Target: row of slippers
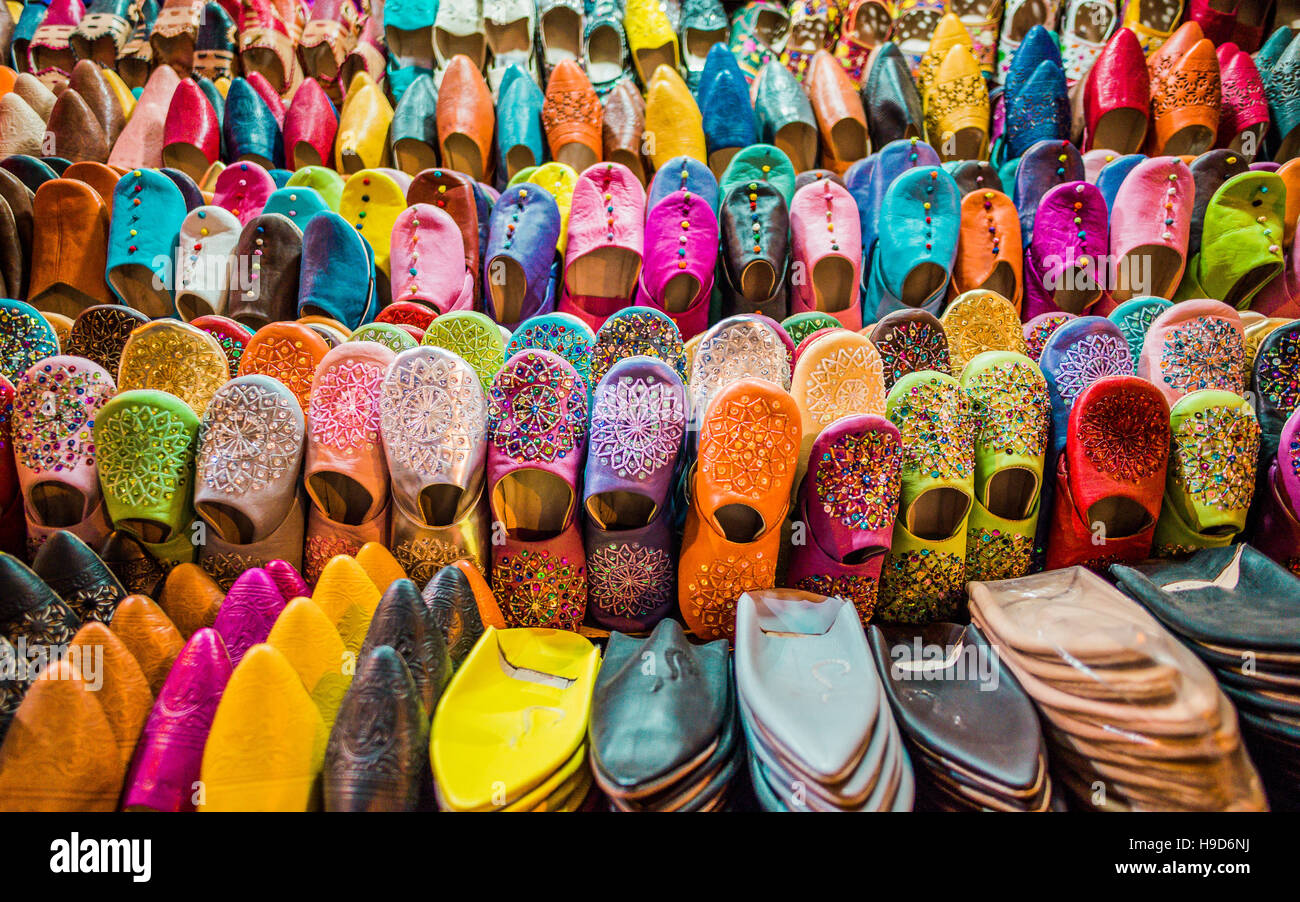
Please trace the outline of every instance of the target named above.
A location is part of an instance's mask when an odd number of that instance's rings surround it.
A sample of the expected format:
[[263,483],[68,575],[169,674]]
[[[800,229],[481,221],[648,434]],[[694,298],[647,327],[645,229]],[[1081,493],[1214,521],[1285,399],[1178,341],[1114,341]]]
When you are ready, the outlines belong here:
[[[0,757],[0,799],[9,810],[373,810],[594,811],[605,787],[613,810],[953,810],[1062,811],[1056,779],[1084,810],[1265,810],[1259,774],[1245,752],[1232,705],[1204,666],[1140,606],[1082,567],[971,586],[974,626],[864,628],[849,602],[791,590],[748,591],[739,597],[734,663],[725,643],[693,644],[674,621],[664,621],[643,639],[614,632],[605,651],[573,632],[502,628],[493,598],[470,568],[446,567],[421,591],[378,545],[332,560],[313,591],[284,561],[247,571],[225,595],[190,564],[173,571],[155,602],[126,591],[85,545],[59,537],[55,577],[48,583],[7,556],[0,557],[7,606],[0,612],[0,650],[25,663],[30,642],[57,645],[61,656],[8,682]],[[1277,591],[1294,593],[1294,580],[1247,547],[1137,574],[1142,603],[1182,621],[1208,617],[1244,648],[1259,648],[1259,622],[1245,613]],[[743,741],[750,779],[739,776]],[[1115,568],[1123,589],[1132,570]],[[1224,597],[1243,603],[1223,612]]]
[[1212,151],[1191,161],[1096,153],[1081,157],[1071,145],[1040,141],[1020,161],[1009,196],[996,172],[980,164],[942,167],[930,146],[916,140],[895,142],[853,167],[844,179],[817,173],[798,175],[778,148],[757,144],[735,155],[719,182],[703,164],[683,156],[655,175],[647,194],[626,166],[601,162],[579,174],[559,163],[538,167],[493,202],[493,191],[452,170],[427,169],[414,178],[389,170],[362,170],[346,180],[319,166],[288,174],[283,187],[257,163],[238,163],[220,172],[209,198],[183,172],[137,169],[122,175],[102,164],[70,164],[61,175],[33,156],[0,160],[0,208],[13,218],[0,237],[6,248],[5,290],[69,321],[88,307],[121,300],[147,317],[228,317],[251,329],[298,316],[328,316],[346,335],[376,318],[396,300],[428,311],[411,323],[422,331],[435,314],[482,309],[507,330],[556,308],[598,330],[611,313],[636,304],[665,311],[687,341],[701,334],[718,315],[758,312],[776,319],[818,312],[853,330],[905,308],[939,314],[971,291],[996,291],[1024,321],[1062,312],[1106,314],[1135,297],[1212,298],[1271,317],[1291,317],[1300,309],[1300,256],[1292,249],[1300,201],[1300,161],[1265,172],[1231,151]]
[[[597,339],[580,322],[554,314],[519,330],[508,349],[475,354],[472,343],[500,340],[499,329],[477,313],[454,314],[467,330],[437,346],[393,348],[364,336],[331,349],[306,324],[272,323],[242,348],[238,378],[227,382],[229,359],[209,333],[172,320],[133,328],[122,347],[117,379],[83,358],[45,358],[59,346],[37,313],[23,310],[35,362],[17,381],[14,442],[23,468],[10,482],[24,487],[8,509],[13,530],[25,509],[33,539],[64,525],[100,542],[112,523],[170,562],[195,559],[193,500],[210,532],[197,555],[214,573],[236,572],[267,558],[305,561],[310,579],[330,557],[372,540],[390,542],[409,573],[467,556],[490,577],[512,624],[644,628],[678,607],[698,636],[730,635],[738,592],[776,583],[779,566],[790,584],[851,597],[863,616],[917,622],[954,615],[965,579],[1022,575],[1044,554],[1050,568],[1226,545],[1248,528],[1250,512],[1275,524],[1255,538],[1288,564],[1296,554],[1295,323],[1272,323],[1247,372],[1244,326],[1235,310],[1215,301],[1131,303],[1116,320],[1083,316],[1036,323],[1028,339],[1006,299],[987,293],[961,299],[942,323],[915,310],[886,320],[870,338],[836,326],[799,323],[809,333],[796,347],[789,332],[761,315],[726,319],[704,335],[691,360],[667,317],[641,307],[618,314]],[[801,540],[786,532],[787,515],[809,531]],[[303,458],[307,516],[297,486]],[[680,562],[671,553],[682,529]],[[62,398],[79,412],[70,423]]]
[[[188,75],[196,64],[213,78],[230,77],[237,53],[247,71],[264,71],[285,94],[306,74],[339,91],[338,81],[378,62],[376,79],[387,69],[397,99],[414,73],[442,69],[454,53],[464,53],[486,72],[495,90],[507,65],[517,64],[543,84],[559,61],[579,61],[602,95],[637,74],[645,85],[659,63],[677,67],[694,88],[704,67],[704,49],[725,42],[752,76],[768,61],[778,60],[800,79],[817,51],[831,51],[858,83],[873,51],[893,38],[905,49],[915,70],[944,13],[956,16],[971,36],[981,72],[1001,84],[1009,61],[1034,25],[1060,32],[1072,82],[1082,77],[1116,27],[1128,28],[1141,38],[1143,53],[1155,52],[1184,18],[1184,3],[1129,3],[1121,19],[1110,0],[1073,0],[1064,4],[995,3],[985,0],[961,3],[926,2],[895,5],[885,0],[743,4],[728,16],[719,0],[671,2],[605,0],[601,2],[448,0],[436,5],[390,1],[382,6],[339,1],[308,6],[285,2],[207,3],[197,0],[165,4],[161,23],[156,3],[123,10],[111,3],[83,7],[78,0],[56,0],[51,4],[28,4],[15,25],[13,55],[19,71],[37,71],[48,79],[68,76],[69,60],[90,59],[136,78],[151,65],[167,64]],[[1251,53],[1260,47],[1269,4],[1251,1],[1226,12],[1196,3],[1185,14],[1217,44],[1232,42]]]
[[[169,66],[156,71],[138,105],[110,69],[98,73],[114,90],[92,85],[84,72],[61,105],[34,78],[1,111],[11,136],[0,150],[27,152],[53,137],[55,154],[73,161],[107,159],[125,167],[161,165],[158,131],[175,164],[197,179],[219,159],[253,159],[269,167],[333,164],[342,172],[389,162],[411,172],[439,163],[491,182],[494,152],[498,159],[497,187],[546,156],[543,134],[552,158],[580,170],[604,157],[630,165],[644,184],[646,167],[685,153],[721,169],[737,149],[762,140],[783,148],[800,172],[820,165],[841,174],[868,152],[906,134],[926,134],[945,160],[988,157],[991,137],[996,163],[1017,159],[1038,139],[1074,139],[1086,148],[1195,155],[1217,144],[1254,158],[1265,153],[1283,162],[1293,156],[1296,111],[1288,108],[1292,74],[1291,31],[1281,27],[1258,54],[1258,64],[1231,42],[1216,49],[1190,21],[1147,60],[1134,32],[1120,28],[1104,47],[1071,109],[1063,60],[1053,36],[1042,26],[1032,27],[1007,66],[1005,104],[991,109],[966,26],[954,14],[942,18],[913,78],[898,47],[888,42],[875,53],[862,93],[826,50],[811,57],[806,87],[779,64],[765,64],[751,90],[733,54],[721,43],[709,50],[695,95],[670,65],[649,77],[646,100],[630,85],[601,101],[580,66],[568,59],[557,65],[544,93],[524,70],[511,63],[498,86],[502,116],[494,116],[494,95],[469,57],[451,59],[439,72],[442,90],[428,73],[418,76],[395,110],[375,80],[363,71],[351,81],[341,113],[315,80],[287,105],[262,73],[250,72],[247,79],[179,79]],[[139,108],[128,130],[106,106],[116,90],[120,107]],[[1189,79],[1198,86],[1196,92],[1174,90]]]

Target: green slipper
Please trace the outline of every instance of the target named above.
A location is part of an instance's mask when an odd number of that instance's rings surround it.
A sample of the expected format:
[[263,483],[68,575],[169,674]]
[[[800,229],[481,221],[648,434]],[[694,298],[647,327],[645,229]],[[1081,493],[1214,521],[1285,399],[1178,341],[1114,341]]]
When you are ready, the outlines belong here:
[[973,357],[965,366],[960,381],[970,397],[980,424],[974,443],[975,470],[974,497],[967,530],[966,580],[995,580],[1015,578],[1028,574],[1041,500],[1045,453],[1050,430],[1051,404],[1045,379],[1039,367],[1023,354],[991,350]]
[[472,311],[453,311],[440,316],[431,323],[426,331],[422,344],[446,348],[464,358],[477,373],[485,391],[490,389],[495,375],[504,366],[506,339],[502,329],[484,314]]
[[[99,474],[107,514],[117,529],[138,537],[155,556],[160,548],[168,557],[176,557],[180,542],[191,543],[191,527],[195,517],[191,502],[195,451],[199,420],[191,408],[171,393],[153,390],[134,390],[122,392],[104,405],[94,423],[93,436],[97,447]],[[190,545],[188,559],[193,560],[194,546]]]
[[297,170],[286,183],[286,187],[295,187],[300,186],[312,188],[318,193],[332,211],[338,212],[345,181],[341,175],[332,169],[321,166],[307,166]]
[[419,346],[414,338],[406,331],[398,326],[388,323],[374,322],[362,326],[352,332],[349,341],[372,341],[384,345],[397,353]]
[[1234,176],[1222,184],[1209,201],[1204,215],[1200,251],[1188,264],[1174,299],[1212,298],[1245,310],[1258,291],[1283,271],[1283,247],[1286,189],[1282,179],[1272,172],[1252,171]]
[[974,490],[975,465],[974,442],[978,425],[969,396],[955,378],[930,371],[907,374],[896,382],[886,401],[887,417],[899,429],[903,450],[898,518],[881,578],[876,616],[880,621],[918,623],[951,619],[960,608],[966,577],[965,561],[968,524]]
[[1260,429],[1251,404],[1234,393],[1216,390],[1199,390],[1183,396],[1171,408],[1171,446],[1164,499],[1154,538],[1156,554],[1169,555],[1230,544],[1243,530],[1254,492],[1256,464],[1260,443]]

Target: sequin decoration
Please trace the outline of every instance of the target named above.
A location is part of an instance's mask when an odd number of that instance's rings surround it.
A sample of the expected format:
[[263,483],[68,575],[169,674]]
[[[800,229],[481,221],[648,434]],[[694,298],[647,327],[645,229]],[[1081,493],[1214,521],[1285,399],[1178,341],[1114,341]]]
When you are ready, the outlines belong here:
[[1288,416],[1300,406],[1300,332],[1290,327],[1269,337],[1257,358],[1254,371],[1254,385],[1261,398],[1277,411],[1280,416]]
[[889,418],[899,430],[903,449],[903,468],[914,473],[914,478],[956,480],[972,479],[974,474],[974,439],[976,423],[970,398],[962,388],[952,380],[934,377],[922,380],[912,386],[906,395],[892,404],[888,414]]
[[1259,426],[1249,406],[1242,405],[1216,406],[1197,411],[1177,422],[1172,431],[1170,460],[1176,485],[1189,496],[1194,504],[1223,511],[1241,511],[1248,508],[1253,497],[1255,471],[1260,442]]
[[892,523],[896,515],[900,484],[901,446],[889,433],[874,430],[856,434],[851,433],[840,436],[828,445],[815,465],[814,485],[817,499],[825,513],[849,528],[873,531],[883,529]]
[[881,357],[883,374],[886,390],[891,389],[896,381],[909,373],[930,370],[951,376],[951,366],[946,336],[939,322],[929,322],[917,319],[908,319],[888,328],[873,340]]
[[232,380],[237,377],[245,346],[244,342],[225,332],[210,328],[202,329],[217,341],[226,357],[228,366],[229,376]]
[[102,370],[89,368],[76,360],[57,366],[47,361],[30,369],[17,385],[13,401],[14,448],[18,463],[32,471],[56,473],[94,463],[95,451],[93,432],[95,418],[102,407],[116,393],[112,381]]
[[505,363],[505,341],[498,326],[482,314],[459,314],[454,312],[438,317],[427,329],[422,343],[445,348],[457,354],[467,361],[476,372],[485,392],[491,389],[494,378]]
[[117,374],[122,351],[132,331],[150,321],[145,315],[129,308],[113,305],[106,305],[89,308],[78,315],[70,332],[67,354],[86,358],[99,365],[111,374]]
[[494,559],[492,571],[492,590],[507,624],[513,627],[537,627],[576,630],[584,617],[586,604],[586,569],[582,562],[544,550],[525,548],[513,553],[505,553]]
[[1039,361],[1043,348],[1050,337],[1060,326],[1076,317],[1072,314],[1060,312],[1036,317],[1030,323],[1026,323],[1023,330],[1026,342],[1026,356],[1035,361]]
[[816,574],[803,577],[796,582],[795,588],[825,596],[837,596],[847,599],[853,603],[863,623],[869,622],[877,607],[879,588],[879,578],[855,574],[844,574],[833,576]]
[[709,411],[700,431],[698,461],[699,475],[714,491],[744,496],[757,501],[766,497],[776,483],[783,479],[796,464],[801,434],[798,414],[792,402],[759,394],[744,393],[715,404]]
[[444,566],[470,557],[468,551],[444,540],[425,536],[398,541],[393,544],[392,551],[394,557],[408,577],[420,586],[427,584]]
[[685,414],[681,389],[653,377],[623,376],[601,387],[592,414],[589,453],[621,478],[647,479],[663,468],[676,462],[685,427]]
[[629,618],[643,617],[669,603],[675,585],[672,561],[668,553],[662,549],[647,547],[635,542],[622,542],[600,546],[588,559],[588,599],[590,604],[613,616]]
[[380,417],[378,401],[385,368],[369,362],[356,360],[341,362],[318,374],[314,382],[309,418],[313,437],[321,444],[347,454],[373,451],[379,440]]
[[296,403],[289,397],[254,384],[230,384],[220,389],[211,402],[200,426],[197,474],[200,481],[211,489],[235,495],[258,491],[285,476],[291,467],[296,468],[303,437],[302,430],[293,414]]
[[1065,402],[1070,403],[1086,388],[1098,379],[1104,376],[1133,374],[1133,364],[1127,344],[1122,338],[1107,332],[1098,332],[1084,335],[1064,351],[1055,369],[1055,382],[1057,390]]
[[179,398],[199,416],[203,415],[213,395],[229,378],[229,364],[224,354],[212,339],[200,330],[163,320],[141,328],[132,334],[123,350],[118,376],[119,391],[150,389],[169,392]]
[[462,359],[451,354],[422,353],[394,362],[385,379],[379,401],[382,433],[390,456],[402,460],[415,471],[429,478],[445,473],[465,461],[484,439],[486,427],[486,401],[476,372]]
[[883,415],[885,410],[885,384],[880,356],[870,342],[860,339],[856,344],[838,343],[831,339],[824,339],[813,346],[808,353],[810,358],[816,358],[801,389],[804,393],[804,403],[813,420],[812,426],[824,428],[842,417],[855,414]]
[[1161,352],[1160,377],[1164,384],[1183,394],[1201,389],[1215,389],[1241,394],[1246,386],[1244,347],[1241,332],[1229,321],[1221,317],[1204,316],[1167,330]]
[[592,385],[591,364],[595,336],[585,326],[581,328],[544,317],[530,323],[525,323],[513,333],[505,353],[507,362],[519,351],[529,349],[548,350],[569,362],[590,390]]
[[591,370],[591,384],[596,386],[612,366],[621,359],[633,356],[649,356],[660,360],[674,368],[682,379],[686,379],[686,357],[680,332],[676,324],[665,314],[652,308],[629,308],[608,318],[597,335],[592,353]]
[[1140,303],[1129,309],[1126,314],[1113,320],[1128,344],[1135,367],[1142,351],[1146,335],[1155,319],[1168,309],[1168,302],[1158,303]]
[[729,638],[734,635],[737,599],[747,591],[775,587],[776,561],[765,557],[743,553],[715,559],[701,566],[697,572],[686,574],[687,586],[687,602],[695,622],[701,625],[696,634],[705,639]]
[[928,549],[916,549],[900,552],[890,552],[882,570],[877,617],[885,622],[922,623],[951,618],[957,611],[962,597],[965,578],[965,563],[960,555]]
[[255,338],[245,350],[240,364],[240,375],[260,374],[275,378],[293,392],[303,410],[309,410],[314,375],[320,360],[307,348],[303,347],[302,343],[289,336],[264,336]]
[[30,367],[41,360],[59,353],[57,338],[53,329],[35,309],[19,301],[0,300],[0,373],[12,381],[17,379]]
[[995,292],[969,292],[958,299],[944,312],[942,321],[953,371],[960,373],[968,362],[979,354],[989,351],[1006,351],[1025,353],[1026,343],[1020,319],[1011,303]]
[[1029,572],[1033,547],[1033,537],[1006,530],[994,529],[972,529],[967,532],[966,555],[966,581],[1002,580],[1022,577]]
[[988,452],[1025,457],[1037,457],[1045,454],[1051,422],[1051,408],[1046,381],[1038,367],[1024,359],[1007,359],[983,369],[971,378],[965,388],[974,403],[980,426],[976,444]]
[[747,378],[762,378],[788,391],[792,382],[788,348],[766,323],[749,320],[737,320],[707,334],[700,344],[691,368],[690,383],[693,409],[699,416],[705,412],[712,397],[732,382]]
[[839,321],[829,314],[818,312],[810,312],[802,314],[797,314],[788,318],[781,324],[793,343],[797,346],[813,333],[823,329],[840,327]]
[[369,341],[381,344],[398,353],[417,346],[415,339],[408,333],[390,324],[378,323],[370,323],[357,329],[350,337],[349,341]]
[[1152,391],[1126,387],[1112,392],[1107,392],[1093,400],[1079,418],[1075,436],[1093,466],[1114,478],[1135,483],[1145,481],[1165,467],[1169,450],[1168,409]]
[[184,489],[193,461],[192,437],[184,421],[168,410],[135,404],[123,406],[112,412],[108,418],[99,417],[95,434],[99,451],[98,471],[104,492],[124,505],[141,506],[171,499],[175,493]]
[[585,435],[587,424],[587,400],[585,387],[571,368],[558,366],[555,358],[541,353],[528,351],[517,354],[497,376],[489,393],[488,422],[489,439],[500,453],[517,460],[534,461],[551,461],[563,458],[578,447]]

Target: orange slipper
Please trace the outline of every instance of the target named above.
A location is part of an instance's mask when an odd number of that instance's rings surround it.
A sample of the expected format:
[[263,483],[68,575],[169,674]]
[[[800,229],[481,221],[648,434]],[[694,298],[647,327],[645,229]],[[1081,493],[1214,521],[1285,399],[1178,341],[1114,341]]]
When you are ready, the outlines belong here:
[[738,597],[746,591],[774,587],[783,522],[788,510],[796,471],[802,430],[799,410],[790,394],[770,382],[744,378],[726,386],[712,398],[700,428],[697,463],[692,479],[692,498],[686,518],[678,575],[678,603],[686,624],[700,639],[732,638]]

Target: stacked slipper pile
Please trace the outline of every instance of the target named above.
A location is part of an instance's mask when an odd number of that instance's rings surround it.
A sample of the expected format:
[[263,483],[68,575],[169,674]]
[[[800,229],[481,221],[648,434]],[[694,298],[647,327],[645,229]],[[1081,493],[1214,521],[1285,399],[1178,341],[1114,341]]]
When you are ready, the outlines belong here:
[[901,730],[916,774],[918,808],[947,811],[985,810],[1042,812],[1054,808],[1053,785],[1048,773],[1047,752],[1033,703],[1003,666],[983,635],[975,627],[937,622],[924,627],[869,626],[868,638],[893,714]]
[[1267,806],[1258,774],[1246,754],[1232,706],[1205,667],[1140,606],[1090,570],[1073,567],[1012,580],[970,583],[970,616],[1039,709],[1055,776],[1081,808],[1104,810],[1264,810]]
[[585,637],[566,631],[488,627],[455,673],[439,703],[432,727],[430,752],[439,809],[446,811],[574,811],[587,800],[592,784],[586,736],[595,677],[600,664],[599,650]]
[[743,760],[743,743],[735,707],[728,643],[724,640],[694,646],[676,621],[664,619],[645,640],[617,632],[611,633],[594,692],[589,738],[595,780],[608,797],[613,811],[709,811],[721,809],[727,802],[729,786]]
[[1235,704],[1252,759],[1259,767],[1274,806],[1293,806],[1300,801],[1300,580],[1250,545],[1204,550],[1184,561],[1155,562],[1132,567],[1115,566],[1111,569],[1121,589],[1136,598],[1210,668],[1223,691]]
[[793,590],[779,589],[744,593],[738,601],[735,649],[737,696],[748,749],[753,790],[761,808],[770,811],[911,811],[915,790],[912,768],[874,663],[859,616],[851,602]]

